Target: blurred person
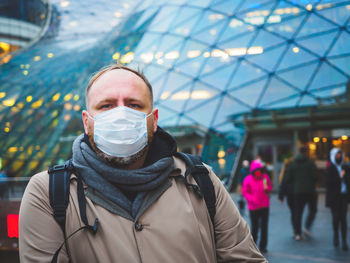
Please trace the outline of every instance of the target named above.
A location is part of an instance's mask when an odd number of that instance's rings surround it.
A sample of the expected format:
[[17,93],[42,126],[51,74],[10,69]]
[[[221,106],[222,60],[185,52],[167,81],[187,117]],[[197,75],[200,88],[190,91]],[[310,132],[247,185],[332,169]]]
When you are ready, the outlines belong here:
[[262,253],[267,253],[268,229],[269,210],[270,204],[270,193],[272,190],[272,184],[267,174],[263,172],[263,166],[259,161],[255,160],[251,162],[250,170],[250,174],[244,179],[243,183],[242,192],[244,197],[247,201],[251,222],[251,229],[253,238],[257,245],[258,242],[258,232],[260,232],[260,237],[259,248]]
[[299,150],[299,154],[295,158],[290,164],[286,170],[285,179],[287,185],[292,185],[293,193],[294,197],[295,221],[294,220],[295,228],[295,240],[302,240],[302,221],[303,213],[306,203],[308,206],[308,214],[303,232],[306,236],[311,237],[311,233],[310,231],[317,212],[317,195],[316,191],[317,173],[317,168],[314,161],[309,158],[307,154],[309,149],[305,146],[301,146]]
[[5,168],[1,169],[0,174],[0,199],[4,199],[5,197],[6,190],[7,186],[6,181],[7,177],[8,177],[5,169],[3,169]]
[[238,180],[238,192],[240,196],[240,200],[239,198],[238,203],[239,209],[241,214],[244,214],[245,208],[245,201],[242,194],[242,188],[243,182],[245,178],[249,173],[249,162],[248,160],[244,160],[242,163],[242,167],[239,173]]
[[[70,178],[70,193],[64,224],[65,230],[63,235],[59,225],[54,218],[49,196],[49,175],[47,171],[34,175],[31,179],[25,191],[20,208],[19,233],[19,251],[21,262],[45,262],[54,261],[53,253],[58,257],[58,262],[267,262],[257,248],[250,233],[248,224],[241,217],[230,196],[215,174],[206,166],[216,199],[216,213],[212,223],[205,201],[190,187],[196,185],[191,175],[184,177],[186,166],[182,160],[175,156],[177,147],[175,140],[157,125],[158,119],[158,109],[153,108],[152,88],[144,75],[125,66],[113,65],[101,70],[92,77],[86,89],[86,108],[82,116],[85,133],[77,137],[73,144],[73,154],[72,163],[74,171]],[[86,200],[86,218],[81,217],[82,212],[80,200]],[[132,133],[141,132],[136,141],[129,138]],[[88,225],[85,221],[92,222],[95,218],[95,225]],[[127,126],[132,121],[133,127]],[[78,231],[83,229],[92,231]]]
[[279,179],[280,185],[279,190],[278,197],[281,203],[283,203],[285,196],[286,198],[287,204],[289,208],[290,212],[290,218],[293,231],[293,234],[294,238],[296,234],[295,219],[295,207],[294,203],[293,186],[292,184],[287,182],[286,177],[285,175],[288,168],[293,159],[292,157],[285,159],[283,165],[280,175]]
[[344,251],[348,251],[347,234],[347,210],[348,204],[350,200],[350,179],[349,168],[343,165],[344,161],[344,155],[342,151],[337,148],[333,148],[330,152],[330,158],[331,164],[327,167],[326,174],[325,182],[326,188],[326,206],[330,208],[332,213],[333,233],[333,245],[337,248],[339,245],[339,226],[341,231],[342,243],[342,248]]

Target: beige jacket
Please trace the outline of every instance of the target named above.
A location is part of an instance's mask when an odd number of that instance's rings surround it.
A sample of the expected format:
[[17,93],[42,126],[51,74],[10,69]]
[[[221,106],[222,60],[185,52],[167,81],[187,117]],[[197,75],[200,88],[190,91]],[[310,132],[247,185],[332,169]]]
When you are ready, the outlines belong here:
[[[85,229],[72,236],[68,241],[68,247],[73,262],[123,262],[141,262],[145,263],[168,262],[178,263],[183,262],[199,263],[210,262],[267,262],[258,250],[251,236],[248,225],[241,217],[230,196],[214,173],[210,170],[210,176],[213,182],[217,198],[215,221],[216,244],[214,240],[213,228],[207,208],[203,199],[199,199],[194,192],[186,188],[182,180],[170,177],[172,184],[145,212],[139,219],[139,223],[143,225],[142,231],[135,230],[135,223],[108,211],[87,198],[86,207],[88,220],[91,225],[95,218],[99,219],[100,224],[96,235]],[[49,177],[47,172],[42,172],[32,177],[25,191],[20,208],[19,231],[19,249],[21,262],[51,262],[53,254],[64,241],[62,231],[52,215],[53,211],[50,205],[48,191]],[[77,181],[75,176],[71,176],[70,198],[67,210],[66,228],[67,236],[83,225],[80,218],[77,196]],[[58,262],[68,262],[66,250],[64,246],[58,256]],[[179,159],[175,158],[175,167],[180,169],[183,175],[185,171],[185,164]],[[177,168],[172,175],[180,172]]]

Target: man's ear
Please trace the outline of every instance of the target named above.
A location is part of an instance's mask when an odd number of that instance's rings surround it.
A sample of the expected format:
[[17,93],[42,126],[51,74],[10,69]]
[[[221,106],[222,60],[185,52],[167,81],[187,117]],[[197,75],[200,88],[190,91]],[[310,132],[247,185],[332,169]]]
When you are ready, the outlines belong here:
[[153,111],[153,126],[154,124],[153,131],[155,132],[157,131],[158,119],[158,108],[155,108]]
[[88,135],[88,117],[89,119],[88,114],[89,113],[85,110],[83,110],[82,113],[82,117],[84,128],[85,133]]

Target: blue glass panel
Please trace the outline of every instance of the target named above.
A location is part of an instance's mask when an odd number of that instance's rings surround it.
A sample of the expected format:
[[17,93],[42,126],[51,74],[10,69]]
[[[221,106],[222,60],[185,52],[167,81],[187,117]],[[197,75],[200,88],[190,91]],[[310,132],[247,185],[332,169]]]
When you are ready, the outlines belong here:
[[246,12],[252,10],[261,9],[263,10],[265,8],[266,4],[270,2],[270,3],[275,1],[267,0],[245,0],[242,5],[241,5],[237,11],[240,12]]
[[147,77],[151,84],[161,77],[168,72],[167,71],[167,70],[162,67],[158,65],[148,65],[143,71],[144,75]]
[[153,21],[150,27],[152,28],[152,31],[160,32],[164,32],[167,31],[171,23],[172,23],[176,16],[179,11],[179,9],[178,7],[170,6],[164,6],[160,11],[156,17]]
[[339,96],[346,95],[346,85],[342,86],[338,86],[333,88],[321,90],[314,90],[313,89],[312,94],[318,97],[319,98],[329,98]]
[[183,36],[187,36],[190,35],[193,28],[198,22],[200,20],[201,16],[202,15],[198,12],[199,13],[190,17],[185,21],[184,21],[181,23],[176,23],[176,25],[173,25],[171,30],[176,34]]
[[334,65],[349,75],[350,75],[350,56],[346,56],[348,57],[342,57],[334,59],[329,59],[330,63]]
[[216,10],[225,13],[230,14],[234,13],[234,11],[240,3],[242,1],[232,0],[222,0],[218,1],[212,1],[210,8],[214,10]]
[[261,46],[265,49],[271,46],[278,45],[284,42],[285,42],[285,40],[268,32],[260,29],[258,34],[251,45],[252,46]]
[[255,80],[264,76],[266,76],[266,73],[261,70],[260,69],[253,66],[244,61],[242,61],[239,67],[237,72],[235,73],[234,77],[231,82],[230,86],[234,88],[234,87],[238,87],[244,84],[253,80]]
[[243,22],[242,21],[235,18],[233,18],[229,20],[228,24],[220,37],[219,38],[218,43],[224,42],[231,39],[236,36],[238,37],[239,36],[245,33],[247,33],[246,34],[251,32],[254,31],[254,27]]
[[163,121],[165,122],[166,120],[171,119],[176,119],[176,118],[178,115],[178,113],[168,109],[169,108],[162,106],[164,105],[156,105],[159,111],[159,122],[161,125]]
[[327,31],[333,29],[337,28],[337,26],[321,18],[315,14],[311,14],[307,19],[302,28],[298,33],[297,36],[298,38],[309,35],[313,34]]
[[166,99],[158,101],[159,105],[164,105],[170,109],[171,109],[177,112],[182,112],[183,110],[184,105],[187,103],[187,99],[189,98],[191,90],[191,83],[190,85],[186,85],[180,90],[176,90],[176,92],[171,92],[171,93]]
[[189,1],[189,4],[195,6],[202,7],[206,7],[210,4],[211,0],[193,0]]
[[304,49],[294,45],[291,45],[288,50],[283,57],[283,58],[278,68],[279,69],[284,69],[298,65],[304,64],[307,63],[318,60],[318,58],[310,53],[310,52],[305,51]]
[[203,31],[204,30],[208,31],[207,29],[212,27],[223,21],[226,17],[223,15],[219,13],[211,11],[207,11],[203,12],[200,23],[199,23],[193,28],[192,35]]
[[250,85],[237,89],[234,90],[229,93],[232,97],[237,98],[237,99],[254,108],[256,105],[258,98],[266,84],[267,79],[265,79],[256,82]]
[[263,54],[251,55],[247,55],[246,59],[257,65],[270,72],[271,71],[275,70],[277,64],[280,59],[281,55],[285,52],[286,48],[284,45],[266,51],[265,50]]
[[202,66],[205,62],[206,58],[202,57],[204,56],[198,56],[200,57],[189,59],[184,62],[182,62],[176,65],[178,72],[182,72],[184,74],[194,77],[198,76],[198,75],[202,68]]
[[[191,91],[191,99],[189,99],[188,103],[186,106],[186,111],[190,111],[195,108],[198,107],[202,107],[207,105],[209,101],[212,101],[215,97],[219,95],[218,91],[205,85],[201,83],[196,82],[193,87]],[[210,109],[214,111],[214,108]]]
[[177,63],[181,63],[181,62],[190,60],[196,58],[203,57],[203,53],[208,49],[207,45],[202,44],[197,41],[192,41],[194,40],[189,39],[185,42],[180,53],[180,55],[177,61]]
[[332,33],[323,34],[319,36],[306,39],[296,39],[296,42],[303,47],[319,55],[320,56],[324,56],[330,45],[333,41],[336,36],[337,32],[330,32]]
[[323,87],[341,83],[346,83],[348,79],[347,78],[347,77],[337,71],[326,63],[322,63],[322,64],[319,70],[310,87],[310,89],[321,88]]
[[293,97],[279,101],[269,105],[264,106],[264,108],[269,109],[273,109],[286,108],[293,107],[297,106],[299,101],[300,101],[300,97],[298,96],[293,96]]
[[281,23],[275,24],[266,25],[265,27],[269,32],[277,34],[287,38],[291,38],[294,34],[298,28],[299,28],[305,17],[305,15],[298,15],[300,16],[291,17],[287,19],[283,19]]
[[287,99],[292,96],[298,94],[298,91],[286,85],[286,84],[275,78],[271,78],[271,80],[269,83],[268,87],[259,103],[259,107],[264,107],[276,101]]
[[[332,48],[328,56],[332,56],[344,54],[349,54],[350,52],[350,36],[349,32],[345,31],[342,31],[340,35],[335,44]],[[350,10],[349,11],[350,13]]]
[[164,88],[166,81],[166,75],[162,75],[162,76],[158,78],[153,80],[151,84],[152,85],[153,93],[153,97],[155,100],[161,96],[161,94],[160,94]]
[[[230,83],[229,81],[233,72],[236,67],[236,62],[232,64],[222,65],[220,68],[216,68],[213,72],[209,74],[205,74],[201,76],[201,81],[202,81],[211,85],[221,90],[223,90],[227,89],[227,88]],[[206,66],[207,68],[212,65],[208,63]]]
[[201,107],[195,108],[192,109],[194,110],[186,110],[185,115],[190,117],[191,118],[196,120],[200,120],[201,125],[202,125],[207,128],[209,127],[212,121],[215,116],[214,114],[215,112],[216,107],[217,109],[218,100],[211,100]]
[[318,100],[317,102],[316,98],[312,97],[313,96],[303,95],[299,103],[298,102],[298,106],[307,106],[318,105]]
[[140,19],[138,19],[137,24],[136,22],[133,28],[134,30],[142,26],[143,24],[144,23],[150,19],[154,17],[155,17],[157,10],[156,8],[148,8],[150,9],[146,9],[143,13]]
[[315,63],[310,65],[302,67],[299,67],[290,71],[279,73],[277,71],[277,75],[288,82],[292,85],[302,90],[304,90],[309,79],[310,79],[317,67],[318,63]]
[[202,41],[210,45],[214,43],[214,41],[216,41],[222,32],[224,27],[226,24],[226,22],[224,21],[220,21],[203,31],[199,31],[198,33],[194,33],[192,34],[192,38],[195,39]]
[[178,91],[184,88],[185,85],[189,85],[192,80],[192,79],[182,74],[171,72],[166,77],[166,81],[163,88],[161,92],[163,93],[159,94],[159,95],[158,99],[165,100]]
[[191,118],[191,119],[185,116],[181,116],[177,125],[184,126],[188,126],[195,125],[199,124],[199,123],[195,121]]
[[238,38],[234,38],[234,39],[223,42],[221,42],[217,43],[218,48],[225,50],[233,48],[246,48],[251,41],[255,38],[255,32],[251,32],[243,35]]
[[200,14],[202,14],[202,10],[197,8],[193,8],[186,6],[184,6],[180,8],[170,29],[171,30],[172,30],[180,25],[186,24],[185,25],[187,26],[189,20],[190,22],[191,18],[196,17],[197,17],[197,20]]
[[[337,24],[341,26],[342,26],[348,21],[349,17],[349,11],[350,13],[349,5],[344,5],[334,8],[326,8],[318,11],[319,14],[323,16]],[[346,2],[348,1],[344,1],[342,2]]]
[[155,50],[158,46],[161,39],[162,35],[161,35],[157,33],[148,33],[144,35],[140,41],[136,49],[135,54],[137,56],[142,53],[151,52]]

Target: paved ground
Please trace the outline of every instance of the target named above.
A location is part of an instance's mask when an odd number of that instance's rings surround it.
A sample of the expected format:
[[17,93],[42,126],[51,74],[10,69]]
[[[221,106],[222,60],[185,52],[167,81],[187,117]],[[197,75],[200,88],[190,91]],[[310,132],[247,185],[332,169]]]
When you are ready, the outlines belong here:
[[[305,238],[300,241],[294,241],[292,234],[292,230],[290,222],[290,215],[286,203],[282,204],[278,201],[276,193],[271,196],[271,202],[269,226],[268,247],[268,251],[265,255],[270,263],[296,263],[300,262],[309,263],[316,262],[327,263],[350,262],[350,251],[345,252],[340,249],[335,249],[332,244],[332,237],[333,235],[331,221],[331,215],[329,209],[325,207],[324,194],[319,194],[318,206],[318,210],[312,231],[312,238]],[[348,243],[350,243],[350,215],[348,215]],[[249,224],[250,222],[247,210],[244,216]],[[236,200],[238,198],[235,194],[232,199]],[[306,218],[306,209],[304,212],[304,218]]]

